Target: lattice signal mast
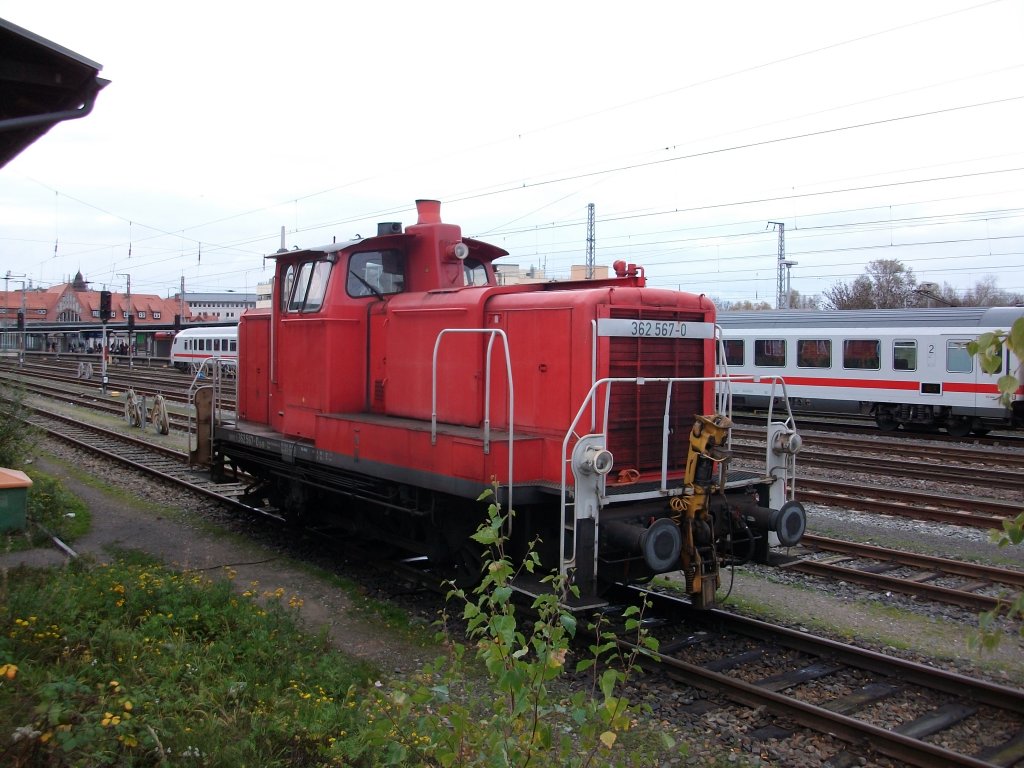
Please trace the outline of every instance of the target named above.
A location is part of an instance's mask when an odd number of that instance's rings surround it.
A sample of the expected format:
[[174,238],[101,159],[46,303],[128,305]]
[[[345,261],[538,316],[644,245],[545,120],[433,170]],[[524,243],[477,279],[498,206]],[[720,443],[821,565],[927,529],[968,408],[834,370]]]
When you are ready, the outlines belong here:
[[770,225],[778,229],[778,249],[777,288],[776,309],[788,308],[788,303],[785,274],[786,269],[785,258],[785,242],[784,237],[785,225],[781,222],[769,222]]
[[587,242],[586,251],[586,279],[593,279],[595,267],[595,204],[591,203],[588,206]]

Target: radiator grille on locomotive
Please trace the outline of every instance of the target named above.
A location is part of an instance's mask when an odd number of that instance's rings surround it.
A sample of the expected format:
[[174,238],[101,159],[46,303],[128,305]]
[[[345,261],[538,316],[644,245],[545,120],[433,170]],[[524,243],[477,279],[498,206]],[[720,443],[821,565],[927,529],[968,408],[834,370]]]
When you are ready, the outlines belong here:
[[[649,383],[642,386],[618,383],[613,386],[609,409],[608,441],[617,468],[634,468],[641,472],[661,470],[663,419],[667,384]],[[609,377],[698,377],[703,375],[703,340],[647,337],[611,337],[610,343]],[[703,407],[701,382],[675,383],[672,395],[669,428],[669,470],[681,470],[686,460],[688,435],[696,415]],[[703,315],[664,310],[612,308],[611,318],[690,322],[705,322]]]

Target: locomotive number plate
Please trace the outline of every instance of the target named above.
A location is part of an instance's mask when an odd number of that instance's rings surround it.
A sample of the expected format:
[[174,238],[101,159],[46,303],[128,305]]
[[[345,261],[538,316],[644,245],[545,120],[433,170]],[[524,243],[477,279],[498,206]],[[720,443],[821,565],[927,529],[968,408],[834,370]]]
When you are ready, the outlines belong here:
[[650,337],[655,338],[695,338],[702,339],[714,337],[714,325],[710,323],[629,319],[602,318],[597,321],[598,336]]

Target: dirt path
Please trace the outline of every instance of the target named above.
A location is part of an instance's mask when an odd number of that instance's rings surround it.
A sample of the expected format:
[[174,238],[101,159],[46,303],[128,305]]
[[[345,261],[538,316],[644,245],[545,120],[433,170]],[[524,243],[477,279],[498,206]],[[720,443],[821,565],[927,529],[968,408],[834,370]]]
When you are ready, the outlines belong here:
[[[127,495],[106,492],[81,482],[60,463],[40,458],[35,461],[36,468],[61,480],[67,489],[85,502],[92,512],[92,527],[87,535],[73,543],[72,548],[80,555],[89,555],[102,562],[119,549],[137,550],[155,556],[173,568],[199,570],[212,577],[226,577],[229,569],[235,573],[234,582],[241,592],[256,582],[260,592],[282,589],[285,603],[293,596],[302,600],[300,615],[312,631],[326,628],[331,639],[338,649],[379,666],[382,674],[410,672],[434,655],[429,648],[412,647],[389,636],[381,624],[353,614],[351,598],[341,589],[290,563],[276,553],[255,542],[238,541],[236,536],[216,536],[189,522],[158,515],[150,505],[133,502]],[[67,558],[56,546],[0,555],[0,568],[62,566]]]

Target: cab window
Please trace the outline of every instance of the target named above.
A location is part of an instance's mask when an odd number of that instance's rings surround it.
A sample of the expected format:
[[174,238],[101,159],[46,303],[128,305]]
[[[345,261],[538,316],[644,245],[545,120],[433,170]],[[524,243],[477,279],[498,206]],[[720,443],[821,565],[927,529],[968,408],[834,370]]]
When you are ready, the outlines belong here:
[[288,306],[288,302],[294,282],[296,268],[295,265],[289,265],[286,270],[281,287],[281,292],[279,298],[279,307],[281,311],[285,311]]
[[402,252],[395,250],[358,252],[351,256],[346,284],[348,294],[353,297],[374,296],[380,297],[402,292],[404,288],[404,272],[405,258]]
[[465,281],[465,286],[483,286],[488,284],[488,277],[486,268],[482,263],[475,259],[468,258],[463,261],[463,265]]
[[[288,310],[292,312],[314,312],[319,310],[322,306],[333,262],[325,260],[316,260],[302,263],[298,269],[298,276],[295,278],[290,299],[288,303]],[[289,267],[289,276],[292,271]]]
[[319,310],[322,306],[332,266],[331,262],[322,259],[314,264],[302,311],[311,312]]

